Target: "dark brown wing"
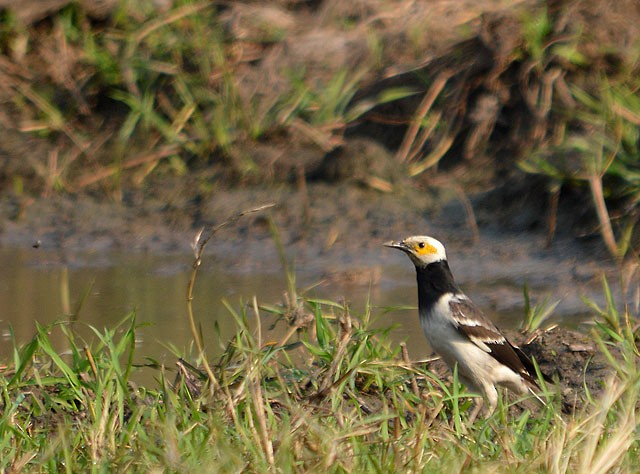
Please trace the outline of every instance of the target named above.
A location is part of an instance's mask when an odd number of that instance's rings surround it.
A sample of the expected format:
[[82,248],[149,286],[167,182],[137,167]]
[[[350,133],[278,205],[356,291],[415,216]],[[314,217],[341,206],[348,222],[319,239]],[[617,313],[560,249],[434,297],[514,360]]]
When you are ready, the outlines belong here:
[[[511,344],[500,331],[482,312],[473,302],[463,295],[458,295],[450,300],[450,308],[458,331],[481,349],[489,354],[502,364],[508,367],[537,388],[535,367],[529,357],[519,348]],[[545,380],[551,382],[550,378],[544,375]]]
[[[527,371],[529,373],[535,378],[536,371],[533,362],[527,354],[521,350],[518,346],[512,345],[512,347],[520,359],[522,363]],[[548,383],[554,383],[551,377],[540,370],[543,379]],[[534,382],[536,386],[537,386],[537,382]]]

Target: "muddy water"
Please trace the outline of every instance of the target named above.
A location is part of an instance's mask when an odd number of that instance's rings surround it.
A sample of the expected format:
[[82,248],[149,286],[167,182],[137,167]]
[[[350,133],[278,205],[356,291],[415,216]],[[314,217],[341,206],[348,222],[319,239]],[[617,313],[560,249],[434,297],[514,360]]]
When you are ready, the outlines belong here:
[[[186,318],[186,291],[191,262],[190,256],[100,255],[75,256],[72,262],[66,262],[56,253],[27,249],[0,249],[0,332],[3,342],[0,348],[0,356],[7,357],[13,348],[10,342],[12,335],[20,345],[33,337],[36,322],[44,326],[55,321],[74,321],[81,334],[84,326],[113,327],[133,310],[142,326],[138,332],[140,349],[138,354],[163,360],[173,357],[165,346],[171,344],[181,350],[189,347],[191,337]],[[222,340],[235,333],[235,324],[225,302],[238,311],[249,305],[255,295],[259,304],[275,305],[281,303],[286,286],[283,272],[278,268],[260,273],[232,271],[205,260],[199,273],[195,289],[194,308],[205,333],[217,340],[215,326],[219,326]],[[346,299],[356,315],[364,311],[368,300],[378,307],[416,304],[412,278],[398,285],[378,281],[373,284],[327,283],[323,276],[296,272],[298,286],[307,296],[319,298]],[[411,335],[417,327],[415,311],[399,310],[381,317],[382,308],[374,308],[372,312],[382,325],[400,324],[412,326],[402,331]],[[265,312],[264,323],[272,323],[275,319]],[[391,274],[403,273],[401,269],[391,269]],[[60,334],[53,330],[52,337],[56,338]],[[214,351],[217,344],[214,340],[211,344]]]
[[[57,321],[73,321],[77,332],[88,341],[96,340],[89,327],[113,328],[134,310],[140,327],[137,333],[137,363],[144,363],[148,357],[172,367],[176,359],[171,347],[180,355],[188,354],[192,339],[186,317],[186,290],[192,258],[188,255],[161,256],[135,255],[74,255],[73,259],[63,259],[58,252],[48,252],[41,249],[0,249],[0,361],[10,357],[14,346],[12,338],[20,345],[30,340],[35,332],[36,323],[47,325]],[[366,269],[355,279],[296,272],[298,288],[310,288],[304,293],[310,297],[348,301],[354,315],[361,315],[369,302],[372,307],[371,316],[377,327],[395,326],[392,332],[393,342],[406,341],[412,358],[427,357],[429,350],[420,329],[415,308],[398,309],[399,306],[416,306],[416,294],[413,268],[407,263],[382,268],[372,267],[369,274],[377,276],[370,284],[366,281],[370,271]],[[237,310],[247,306],[255,295],[259,304],[281,304],[286,286],[283,273],[279,267],[259,272],[230,270],[205,259],[198,277],[195,293],[194,308],[202,327],[210,354],[220,350],[221,345],[235,333],[235,323],[224,301]],[[262,313],[264,340],[279,340],[288,329],[281,323],[272,330],[267,329],[276,319],[267,313]],[[489,315],[503,327],[516,326],[514,315],[520,314],[518,309]],[[51,338],[60,351],[65,351],[64,338],[59,328],[52,328]],[[473,296],[473,285],[466,290]],[[246,312],[253,318],[253,309]]]

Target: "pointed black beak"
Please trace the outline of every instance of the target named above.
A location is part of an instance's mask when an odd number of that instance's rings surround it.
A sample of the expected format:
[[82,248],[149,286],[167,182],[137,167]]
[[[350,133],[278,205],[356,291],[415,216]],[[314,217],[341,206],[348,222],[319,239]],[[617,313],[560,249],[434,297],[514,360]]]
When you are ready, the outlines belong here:
[[388,241],[383,244],[384,246],[401,250],[407,253],[411,251],[404,241]]

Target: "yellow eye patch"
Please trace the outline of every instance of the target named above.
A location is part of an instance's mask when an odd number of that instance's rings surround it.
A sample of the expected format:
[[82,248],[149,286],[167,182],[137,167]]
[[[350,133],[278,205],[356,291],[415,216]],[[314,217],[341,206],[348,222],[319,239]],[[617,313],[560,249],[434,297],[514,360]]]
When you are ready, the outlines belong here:
[[436,254],[438,251],[435,247],[425,242],[421,242],[414,244],[414,250],[416,254],[421,255],[425,255]]

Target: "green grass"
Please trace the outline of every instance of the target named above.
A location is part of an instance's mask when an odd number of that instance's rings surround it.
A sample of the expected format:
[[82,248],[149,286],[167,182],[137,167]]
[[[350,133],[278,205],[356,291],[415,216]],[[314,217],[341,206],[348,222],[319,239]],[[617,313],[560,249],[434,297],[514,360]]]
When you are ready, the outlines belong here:
[[[467,423],[472,400],[459,384],[437,378],[422,365],[408,363],[384,331],[370,329],[371,308],[354,317],[348,308],[335,302],[298,299],[296,308],[308,317],[289,341],[267,342],[267,314],[254,302],[249,312],[230,310],[238,330],[219,359],[209,361],[217,384],[210,386],[206,372],[187,367],[177,379],[172,367],[157,369],[157,384],[148,388],[133,383],[137,369],[135,362],[142,356],[135,353],[136,315],[129,315],[115,328],[96,330],[92,343],[81,340],[70,325],[60,323],[38,329],[32,341],[17,349],[0,376],[0,467],[1,471],[76,472],[88,471],[179,472],[320,472],[458,472],[464,470],[524,472],[635,472],[639,468],[637,419],[640,382],[637,335],[628,316],[612,307],[601,309],[593,335],[614,369],[601,395],[590,399],[575,414],[562,414],[557,394],[543,393],[548,405],[532,410],[509,410],[515,401],[504,396],[493,416]],[[61,330],[67,338],[64,350],[53,348],[48,335]],[[291,305],[269,308],[285,315]],[[613,356],[612,345],[620,349],[622,357]]]
[[550,302],[548,297],[544,298],[542,301],[532,305],[529,291],[528,284],[525,282],[523,289],[524,311],[524,316],[519,326],[520,331],[526,334],[530,334],[535,332],[540,329],[542,325],[548,318],[552,316],[554,309],[556,308],[560,301]]

